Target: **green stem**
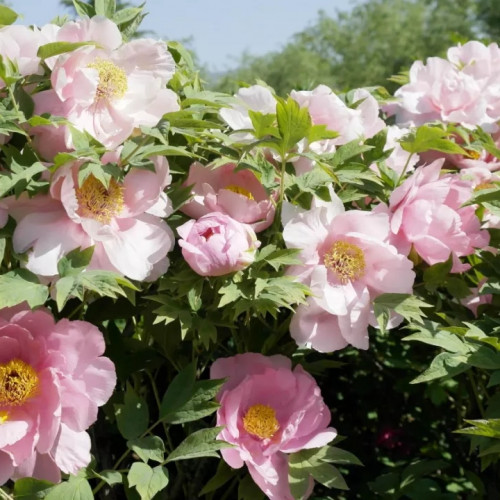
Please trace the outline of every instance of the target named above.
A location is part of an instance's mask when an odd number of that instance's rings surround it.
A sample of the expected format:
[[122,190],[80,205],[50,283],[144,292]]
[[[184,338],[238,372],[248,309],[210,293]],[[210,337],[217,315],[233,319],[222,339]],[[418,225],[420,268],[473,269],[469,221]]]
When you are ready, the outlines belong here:
[[401,181],[406,173],[409,163],[414,153],[411,153],[408,157],[406,162],[400,175],[397,182],[396,187],[400,185]]
[[9,494],[0,488],[0,497],[5,500],[14,500],[14,497]]
[[477,389],[477,383],[474,376],[471,372],[470,369],[467,373],[468,378],[473,391],[477,406],[479,410],[481,417],[483,418],[485,417],[485,413],[484,408]]

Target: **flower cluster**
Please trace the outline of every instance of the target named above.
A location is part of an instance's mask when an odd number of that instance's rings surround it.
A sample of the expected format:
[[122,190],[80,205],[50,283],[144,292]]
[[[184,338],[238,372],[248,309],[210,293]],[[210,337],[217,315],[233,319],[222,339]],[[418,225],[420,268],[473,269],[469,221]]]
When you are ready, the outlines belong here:
[[[95,490],[116,482],[146,500],[167,487],[170,461],[220,453],[231,469],[246,467],[255,484],[272,500],[292,500],[311,496],[316,480],[328,488],[344,484],[341,474],[331,463],[357,463],[351,454],[332,445],[337,433],[330,425],[335,390],[333,366],[387,340],[386,331],[404,323],[433,345],[447,349],[446,335],[458,335],[438,367],[448,377],[447,367],[496,366],[493,354],[481,360],[479,326],[469,335],[469,321],[495,305],[497,258],[492,228],[500,227],[498,204],[500,48],[473,42],[449,49],[448,58],[416,62],[392,102],[379,105],[375,91],[360,88],[342,95],[322,84],[312,90],[294,89],[285,100],[263,84],[242,88],[233,96],[203,90],[184,48],[148,38],[129,39],[141,19],[142,6],[112,14],[116,1],[86,4],[90,17],[41,27],[7,26],[0,29],[0,106],[5,113],[0,133],[0,486],[27,476],[59,483],[63,474],[79,475],[79,481],[98,481]],[[116,424],[116,447],[90,467],[91,438],[87,431],[115,390],[114,407],[106,406],[106,428]],[[191,435],[174,447],[184,428],[170,434],[170,426],[189,422]],[[391,435],[405,435],[392,429],[376,446],[391,448]],[[217,429],[196,421],[216,413]],[[422,322],[424,308],[433,300],[434,311]],[[346,417],[333,413],[336,428],[345,425]],[[323,392],[309,371],[330,386]],[[186,481],[185,498],[197,496]],[[97,472],[114,465],[113,475]],[[496,336],[485,343],[497,350]],[[319,353],[333,353],[327,361]]]

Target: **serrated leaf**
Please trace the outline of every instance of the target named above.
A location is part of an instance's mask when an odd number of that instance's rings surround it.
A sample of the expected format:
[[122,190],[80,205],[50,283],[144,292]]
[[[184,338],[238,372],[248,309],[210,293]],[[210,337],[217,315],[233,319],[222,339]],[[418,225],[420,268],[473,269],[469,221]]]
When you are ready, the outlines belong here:
[[441,128],[424,125],[418,128],[415,133],[410,134],[400,141],[401,146],[407,151],[411,153],[421,153],[426,151],[433,150],[451,154],[461,154],[467,156],[467,153],[464,149],[454,142],[446,138],[449,134]]
[[167,457],[166,462],[203,457],[219,457],[216,451],[233,446],[223,441],[217,440],[215,439],[222,429],[222,427],[214,427],[216,428],[202,429],[191,434]]
[[60,484],[51,489],[45,498],[45,500],[93,500],[94,498],[89,482],[84,477],[71,475],[68,481]]
[[500,419],[488,419],[470,420],[464,419],[464,421],[473,426],[453,431],[456,433],[466,434],[489,437],[494,438],[500,438]]
[[128,441],[127,446],[139,456],[146,463],[150,460],[161,463],[164,459],[165,447],[163,440],[157,436],[145,436],[147,437],[138,438]]
[[282,99],[278,99],[276,111],[278,126],[281,139],[281,151],[282,157],[293,148],[302,139],[308,136],[311,125],[311,119],[307,108],[301,108],[296,101],[289,97],[286,101]]
[[159,466],[152,468],[145,463],[135,462],[130,469],[127,477],[129,486],[131,487],[135,487],[141,498],[141,500],[151,500],[156,494],[164,489],[168,485],[169,477],[167,469],[163,466]]
[[275,125],[276,121],[276,114],[264,114],[260,112],[249,110],[249,116],[252,122],[255,137],[258,139],[262,139],[269,136],[279,138],[280,136],[278,129]]
[[44,304],[48,298],[48,287],[39,283],[38,277],[26,269],[16,269],[0,276],[0,308],[11,307],[20,304],[25,301],[33,308]]
[[58,272],[61,277],[77,275],[85,269],[91,261],[94,251],[94,246],[82,250],[78,248],[71,251],[60,259],[57,266],[58,268]]
[[433,306],[426,303],[417,297],[409,294],[404,294],[386,293],[376,297],[373,303],[374,313],[382,332],[384,333],[390,313],[394,312],[401,315],[404,318],[409,321],[420,321],[425,315],[420,309]]

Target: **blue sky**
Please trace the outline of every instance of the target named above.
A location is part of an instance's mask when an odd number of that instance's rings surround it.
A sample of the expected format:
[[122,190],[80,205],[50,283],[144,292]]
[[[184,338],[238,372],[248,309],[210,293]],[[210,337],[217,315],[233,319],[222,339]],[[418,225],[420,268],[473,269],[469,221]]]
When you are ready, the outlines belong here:
[[[349,11],[355,1],[349,0],[169,0],[147,0],[146,9],[149,13],[142,25],[144,29],[152,30],[158,37],[174,40],[182,40],[192,37],[191,47],[195,50],[201,63],[214,71],[221,71],[235,66],[239,55],[245,50],[254,55],[260,55],[273,50],[277,50],[284,45],[291,35],[314,23],[319,10],[324,10],[328,15],[335,16],[338,11]],[[55,16],[64,12],[58,0],[9,0],[9,5],[17,12],[23,15],[22,23],[42,25],[48,22]]]

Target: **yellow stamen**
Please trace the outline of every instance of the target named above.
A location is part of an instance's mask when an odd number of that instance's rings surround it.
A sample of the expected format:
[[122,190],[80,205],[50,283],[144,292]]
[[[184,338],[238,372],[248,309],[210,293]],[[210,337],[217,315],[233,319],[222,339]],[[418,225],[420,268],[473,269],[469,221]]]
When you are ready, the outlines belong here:
[[250,407],[243,418],[243,428],[249,433],[263,439],[273,437],[279,429],[279,426],[274,409],[269,406],[260,404],[257,404]]
[[117,215],[122,211],[124,205],[123,188],[112,178],[108,189],[97,179],[92,175],[88,176],[80,187],[76,189],[76,195],[79,206],[79,214],[84,217],[92,218],[102,223],[107,224]]
[[9,415],[7,411],[0,411],[0,425],[4,423],[4,422],[8,420]]
[[[19,359],[15,359],[6,364],[0,365],[0,406],[19,406],[23,404],[28,400],[37,394],[39,387],[39,379],[37,373],[30,365]],[[1,422],[4,422],[8,416],[5,411],[0,414]]]
[[363,252],[357,245],[341,240],[335,242],[329,251],[324,254],[323,261],[325,266],[330,270],[336,274],[341,283],[345,284],[349,281],[354,281],[362,277],[365,272],[365,261]]
[[99,81],[96,93],[96,100],[116,98],[123,98],[128,88],[126,72],[121,68],[117,66],[111,61],[99,58],[96,58],[95,62],[88,65],[89,68],[95,69],[98,71]]
[[473,189],[476,191],[480,190],[496,188],[498,186],[493,183],[489,182],[484,182],[479,184]]
[[472,159],[476,160],[480,158],[481,154],[480,152],[475,150],[466,148],[465,150],[471,159]]
[[225,189],[244,196],[250,199],[250,200],[254,200],[254,198],[251,192],[240,186],[236,185],[229,185],[223,188]]

